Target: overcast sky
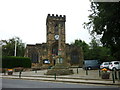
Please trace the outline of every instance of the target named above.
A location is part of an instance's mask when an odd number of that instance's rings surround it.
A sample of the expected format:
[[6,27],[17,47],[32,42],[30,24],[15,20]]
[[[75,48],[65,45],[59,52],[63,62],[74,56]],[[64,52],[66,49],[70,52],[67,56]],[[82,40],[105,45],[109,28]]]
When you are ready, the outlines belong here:
[[84,29],[82,24],[85,22],[88,22],[88,15],[91,13],[87,10],[90,10],[90,4],[89,0],[0,0],[0,40],[3,39],[8,39],[17,36],[21,38],[24,43],[29,44],[33,44],[46,42],[46,19],[48,14],[55,14],[62,15],[66,15],[66,43],[69,43],[74,42],[75,39],[79,39],[83,40],[87,43],[88,43],[92,40],[90,40],[90,36],[88,32],[88,30]]

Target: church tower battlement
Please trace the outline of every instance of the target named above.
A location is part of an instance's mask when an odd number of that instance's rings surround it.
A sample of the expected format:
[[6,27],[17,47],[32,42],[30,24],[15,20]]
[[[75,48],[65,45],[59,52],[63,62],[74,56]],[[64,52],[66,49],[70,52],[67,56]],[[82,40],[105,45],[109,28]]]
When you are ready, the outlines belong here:
[[46,34],[47,38],[47,43],[52,43],[57,41],[57,38],[54,37],[57,37],[59,34],[59,36],[61,39],[61,41],[65,43],[65,27],[66,17],[67,16],[63,15],[64,16],[60,15],[58,17],[57,13],[56,15],[52,14],[53,15],[48,14],[46,21],[46,26],[47,34],[46,32],[47,36]]
[[58,21],[56,20],[61,21],[65,22],[66,20],[66,16],[64,15],[59,15],[59,17],[57,13],[56,15],[52,14],[53,15],[48,14],[47,19],[46,23],[47,22],[51,20],[53,20]]

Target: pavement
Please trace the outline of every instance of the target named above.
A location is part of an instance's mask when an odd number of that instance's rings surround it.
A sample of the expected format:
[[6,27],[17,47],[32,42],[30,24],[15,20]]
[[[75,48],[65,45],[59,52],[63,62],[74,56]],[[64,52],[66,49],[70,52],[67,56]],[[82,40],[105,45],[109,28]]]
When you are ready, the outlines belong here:
[[58,74],[55,78],[55,75],[46,75],[44,74],[48,71],[46,70],[38,70],[37,72],[35,71],[26,71],[22,72],[21,77],[19,77],[19,72],[14,72],[13,75],[4,75],[2,72],[0,78],[3,78],[16,79],[32,80],[39,80],[46,81],[61,82],[75,83],[79,83],[92,84],[108,85],[112,85],[120,87],[120,80],[115,80],[115,82],[114,84],[112,78],[112,74],[110,71],[110,79],[101,79],[101,76],[99,74],[99,70],[88,70],[88,75],[86,75],[86,71],[81,68],[78,68],[78,71],[77,68],[72,68],[74,72],[74,74],[70,75],[59,75],[58,77]]

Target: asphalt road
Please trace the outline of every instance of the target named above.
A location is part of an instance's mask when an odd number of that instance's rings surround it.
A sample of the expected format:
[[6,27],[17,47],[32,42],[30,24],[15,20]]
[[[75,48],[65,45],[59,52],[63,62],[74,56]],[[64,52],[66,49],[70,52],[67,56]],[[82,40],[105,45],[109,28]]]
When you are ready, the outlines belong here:
[[2,79],[0,77],[0,90],[2,87]]
[[94,85],[80,84],[65,83],[56,82],[52,82],[42,81],[28,80],[24,80],[10,79],[2,79],[2,88],[114,88],[114,89],[119,87],[115,86],[117,87],[113,86],[108,86],[98,85]]

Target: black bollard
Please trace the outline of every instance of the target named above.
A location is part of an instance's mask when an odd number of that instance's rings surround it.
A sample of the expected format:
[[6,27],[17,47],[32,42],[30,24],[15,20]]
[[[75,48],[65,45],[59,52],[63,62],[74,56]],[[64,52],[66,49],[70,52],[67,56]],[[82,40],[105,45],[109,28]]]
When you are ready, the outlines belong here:
[[4,72],[4,75],[6,75],[6,69]]
[[118,77],[120,81],[120,69],[118,72]]
[[101,72],[99,68],[99,78],[101,76]]
[[114,72],[112,70],[112,78],[114,84],[115,82]]
[[54,75],[54,79],[56,80],[56,72]]
[[88,75],[88,69],[86,67],[86,75]]
[[20,70],[19,74],[19,78],[21,78],[22,71]]
[[77,75],[78,73],[78,67],[77,69]]
[[35,73],[37,73],[37,69],[35,69]]
[[115,79],[117,79],[117,71],[116,70],[114,71]]

